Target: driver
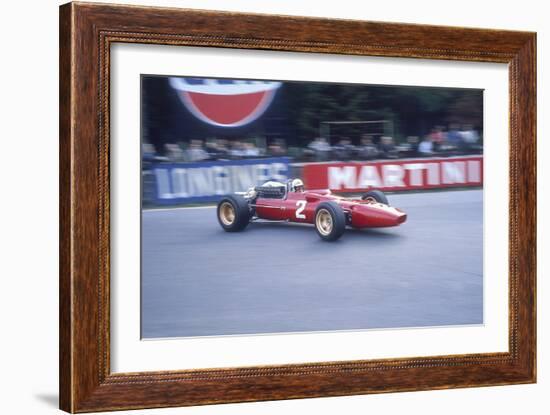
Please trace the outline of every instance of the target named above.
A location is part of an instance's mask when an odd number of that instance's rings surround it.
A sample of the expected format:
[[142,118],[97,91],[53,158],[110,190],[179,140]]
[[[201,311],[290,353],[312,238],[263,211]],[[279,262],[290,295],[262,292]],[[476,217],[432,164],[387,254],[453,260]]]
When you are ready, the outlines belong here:
[[293,179],[291,183],[291,191],[296,192],[304,192],[304,184],[302,180],[300,179]]

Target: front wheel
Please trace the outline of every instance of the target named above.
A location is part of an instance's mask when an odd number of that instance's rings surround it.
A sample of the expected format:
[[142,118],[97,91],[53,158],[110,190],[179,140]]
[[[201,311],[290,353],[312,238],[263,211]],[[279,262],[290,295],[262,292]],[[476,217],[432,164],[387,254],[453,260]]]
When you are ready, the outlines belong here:
[[389,202],[386,196],[382,191],[378,190],[371,190],[364,194],[361,198],[363,200],[368,201],[375,202],[387,205],[389,206]]
[[217,212],[218,221],[223,229],[228,232],[236,232],[244,230],[249,223],[251,215],[248,203],[244,198],[236,196],[227,196],[218,203]]
[[346,223],[346,219],[345,214],[339,205],[334,202],[323,202],[318,205],[315,214],[315,227],[318,234],[324,241],[334,241],[340,238],[345,231]]

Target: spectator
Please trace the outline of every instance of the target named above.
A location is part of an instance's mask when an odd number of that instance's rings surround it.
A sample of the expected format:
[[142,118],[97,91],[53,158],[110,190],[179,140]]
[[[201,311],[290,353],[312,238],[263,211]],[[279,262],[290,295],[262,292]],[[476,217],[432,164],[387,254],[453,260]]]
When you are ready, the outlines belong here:
[[205,147],[206,152],[208,153],[209,159],[214,160],[218,160],[222,159],[227,158],[228,152],[223,143],[224,140],[219,139],[215,140],[210,140],[206,142]]
[[185,155],[182,149],[179,145],[172,143],[166,143],[164,146],[164,151],[165,155],[169,161],[176,162],[186,161],[185,160]]
[[373,144],[371,136],[367,134],[363,134],[361,140],[361,144],[359,148],[358,154],[361,159],[368,160],[375,159],[379,154],[378,148]]
[[230,151],[228,147],[228,143],[226,139],[221,139],[221,138],[216,140],[217,148],[220,153],[222,156],[222,157],[226,158],[230,156]]
[[314,153],[316,160],[328,160],[330,153],[332,149],[330,145],[324,137],[318,137],[311,142],[308,146]]
[[478,132],[469,124],[465,124],[460,132],[463,142],[463,151],[470,153],[482,153],[483,151],[482,145],[479,143],[480,139]]
[[392,159],[398,158],[398,153],[395,147],[394,142],[392,137],[386,136],[382,136],[381,139],[380,147],[381,155],[383,158]]
[[469,145],[474,145],[475,143],[476,145],[479,140],[479,135],[476,130],[473,129],[472,125],[468,124],[465,124],[460,132],[460,134],[463,142]]
[[284,140],[277,139],[270,143],[268,147],[268,154],[271,156],[276,157],[285,156],[286,154],[286,149],[285,145]]
[[230,155],[234,158],[239,158],[244,156],[244,151],[243,146],[241,142],[237,140],[236,140],[232,142],[231,146]]
[[462,143],[462,138],[460,133],[458,130],[458,126],[455,124],[451,124],[447,136],[447,140],[448,144],[453,146],[456,148],[460,148]]
[[409,136],[407,137],[406,148],[407,146],[406,156],[413,157],[417,156],[419,152],[419,140],[417,136]]
[[433,150],[434,152],[438,150],[445,142],[446,137],[442,127],[441,126],[437,126],[433,128],[432,127],[431,133],[430,131],[429,137],[433,145]]
[[351,142],[346,136],[340,139],[337,145],[333,147],[334,153],[336,158],[342,160],[349,160],[352,156],[356,148],[351,144]]
[[142,160],[145,162],[149,162],[154,161],[156,157],[156,153],[155,148],[152,144],[148,143],[143,143],[142,146]]
[[260,156],[260,151],[253,143],[249,142],[244,142],[243,145],[243,155],[246,157],[256,157]]
[[202,140],[192,140],[187,151],[187,157],[189,161],[201,161],[209,159],[209,155],[208,154],[203,147],[203,143]]
[[427,135],[419,145],[418,148],[418,152],[423,156],[430,156],[434,154],[434,144],[431,135]]

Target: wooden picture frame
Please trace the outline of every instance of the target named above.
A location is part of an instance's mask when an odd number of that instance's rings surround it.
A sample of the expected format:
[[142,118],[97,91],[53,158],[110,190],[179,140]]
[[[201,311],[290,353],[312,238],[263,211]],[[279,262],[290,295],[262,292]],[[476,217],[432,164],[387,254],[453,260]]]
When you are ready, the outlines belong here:
[[[536,381],[536,141],[536,33],[280,16],[82,3],[70,3],[60,7],[60,408],[69,412],[83,412],[328,396],[526,383]],[[293,364],[274,366],[135,373],[110,373],[110,311],[109,124],[109,94],[110,46],[117,42],[250,49],[505,63],[509,65],[510,178],[509,287],[509,352],[394,359]]]

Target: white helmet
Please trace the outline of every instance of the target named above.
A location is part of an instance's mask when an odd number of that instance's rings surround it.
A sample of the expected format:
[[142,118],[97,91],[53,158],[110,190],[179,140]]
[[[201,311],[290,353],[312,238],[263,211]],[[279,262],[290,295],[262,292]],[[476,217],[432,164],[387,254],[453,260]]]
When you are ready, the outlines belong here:
[[291,190],[294,192],[302,192],[304,189],[304,184],[302,180],[300,179],[293,179],[291,183]]

